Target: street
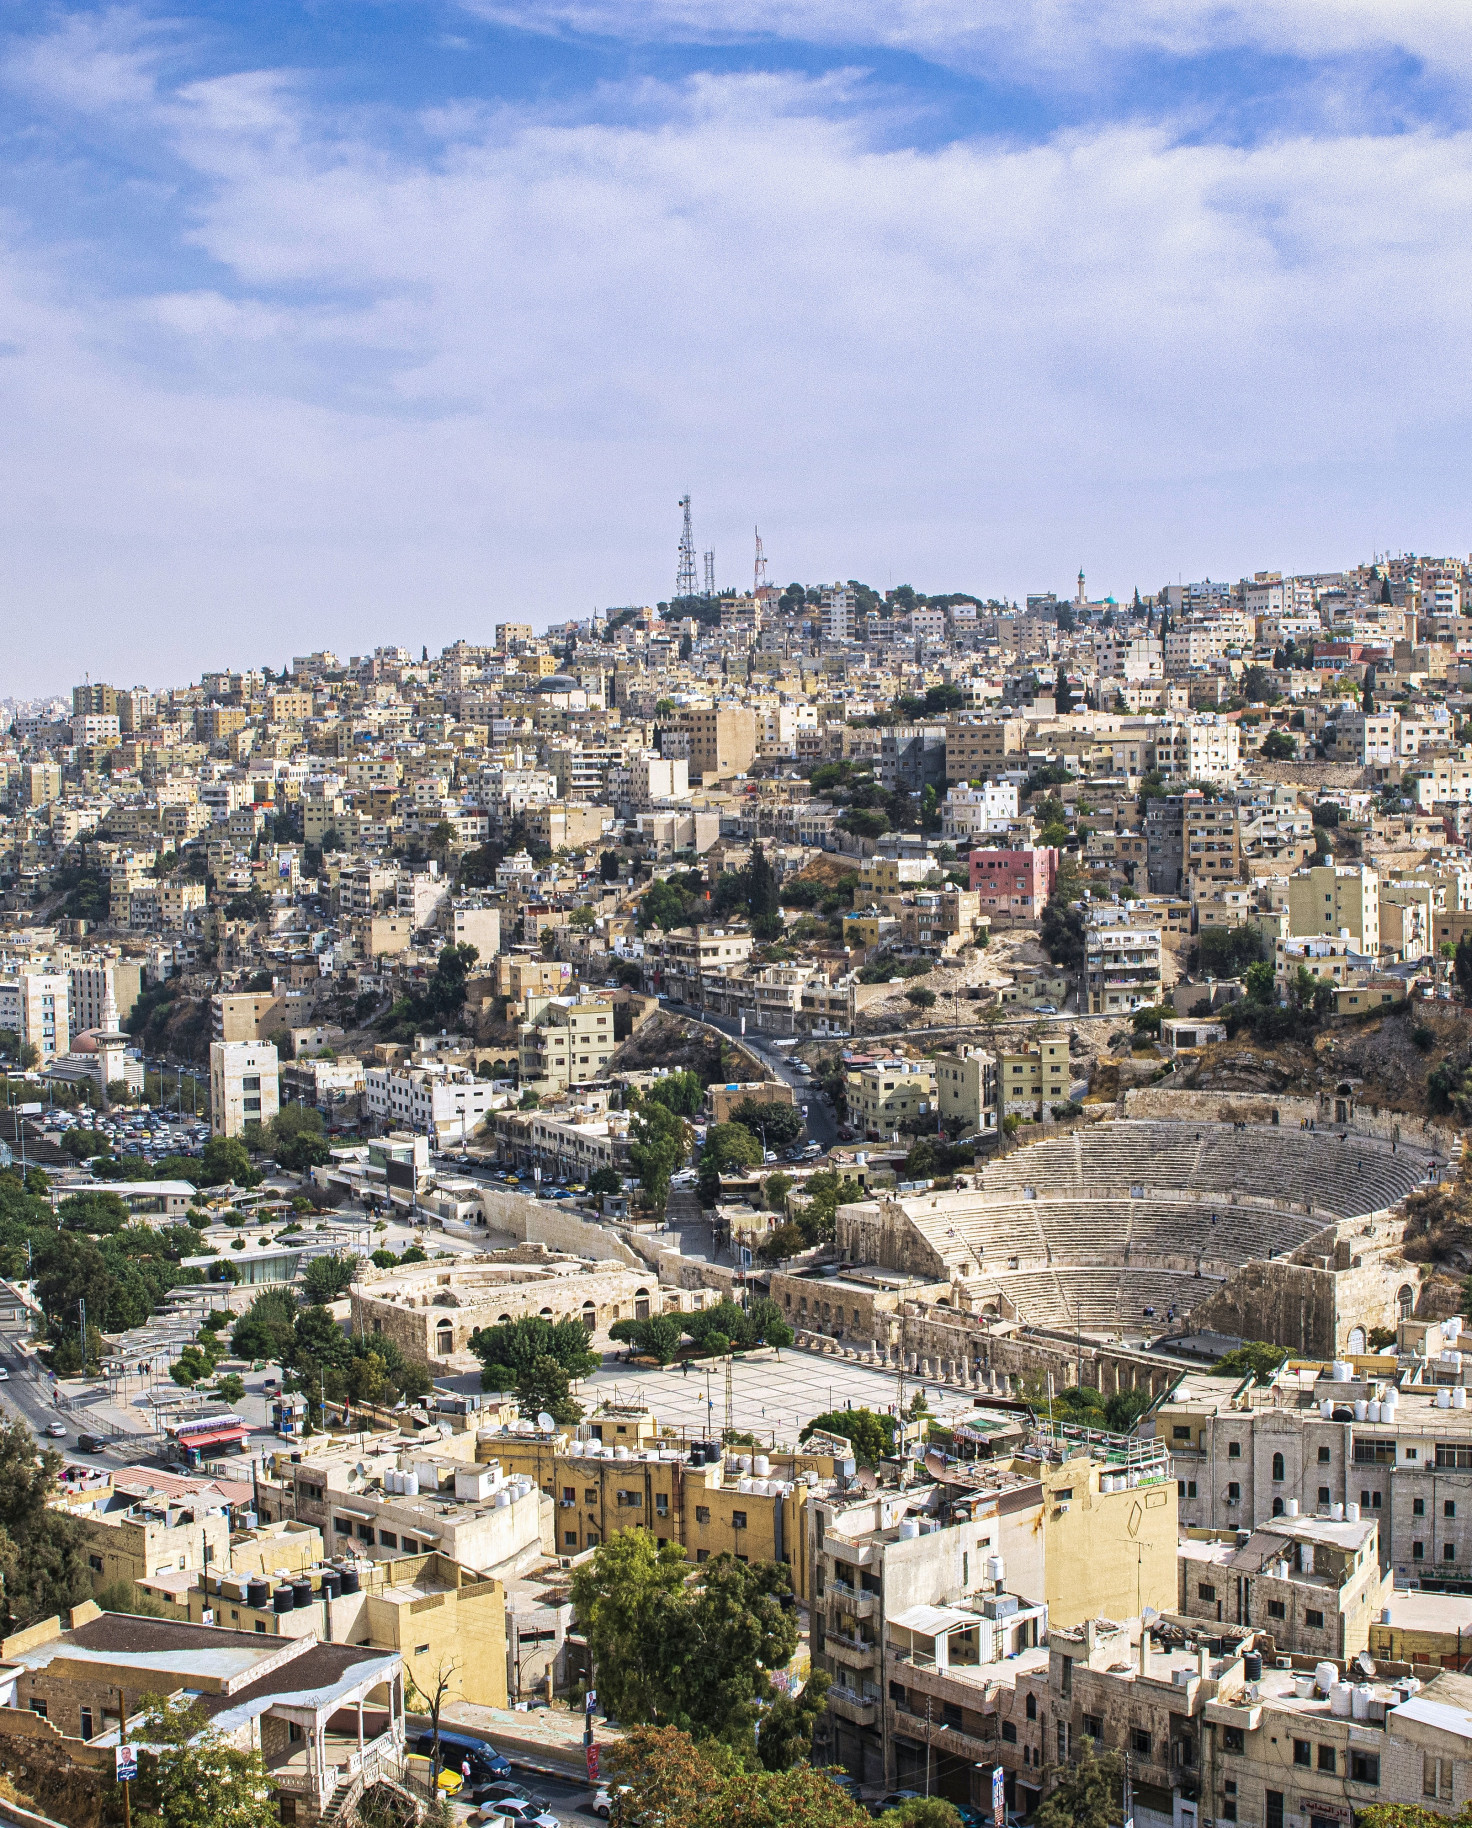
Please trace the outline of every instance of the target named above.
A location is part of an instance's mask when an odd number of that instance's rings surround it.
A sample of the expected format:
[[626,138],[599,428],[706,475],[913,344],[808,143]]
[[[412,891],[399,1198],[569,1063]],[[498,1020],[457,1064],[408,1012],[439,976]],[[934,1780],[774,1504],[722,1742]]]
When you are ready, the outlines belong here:
[[837,1141],[838,1124],[832,1108],[806,1076],[796,1071],[792,1063],[783,1057],[783,1051],[772,1046],[771,1038],[751,1032],[742,1035],[740,1020],[717,1016],[662,996],[661,1003],[670,1009],[733,1038],[743,1041],[771,1068],[776,1076],[794,1089],[800,1107],[806,1107],[808,1134],[826,1150]]

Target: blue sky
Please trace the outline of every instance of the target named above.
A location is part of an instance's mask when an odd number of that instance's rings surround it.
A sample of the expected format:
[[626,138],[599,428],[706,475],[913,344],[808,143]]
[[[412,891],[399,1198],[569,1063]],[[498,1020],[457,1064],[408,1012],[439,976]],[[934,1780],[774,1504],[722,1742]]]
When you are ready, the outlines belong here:
[[1447,0],[1121,0],[549,0],[269,0],[94,6],[0,0],[0,581],[9,638],[0,694],[67,686],[78,673],[154,684],[315,648],[475,638],[507,615],[539,622],[670,593],[682,492],[723,583],[747,580],[756,523],[778,580],[843,577],[1002,594],[1068,586],[1080,564],[1099,591],[1264,568],[1338,565],[1384,549],[1467,550],[1469,128],[1472,16]]

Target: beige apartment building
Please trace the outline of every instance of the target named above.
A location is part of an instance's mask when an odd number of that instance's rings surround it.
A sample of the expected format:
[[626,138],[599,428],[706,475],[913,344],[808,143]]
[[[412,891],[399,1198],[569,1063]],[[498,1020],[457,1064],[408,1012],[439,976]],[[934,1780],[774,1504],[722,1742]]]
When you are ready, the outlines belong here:
[[1327,936],[1336,937],[1347,935],[1357,951],[1374,958],[1380,950],[1379,875],[1371,866],[1321,865],[1298,871],[1288,879],[1288,932],[1291,937]]
[[212,1042],[210,1050],[211,1123],[214,1135],[238,1137],[247,1123],[268,1124],[279,1110],[279,1065],[276,1047],[268,1042]]
[[558,1000],[550,1002],[520,1029],[519,1066],[521,1084],[543,1091],[562,1090],[600,1077],[615,1049],[613,1009],[609,1002]]
[[692,782],[704,775],[724,776],[747,772],[755,758],[758,745],[757,715],[752,709],[693,707],[680,710],[669,720],[669,729],[687,734],[689,775]]

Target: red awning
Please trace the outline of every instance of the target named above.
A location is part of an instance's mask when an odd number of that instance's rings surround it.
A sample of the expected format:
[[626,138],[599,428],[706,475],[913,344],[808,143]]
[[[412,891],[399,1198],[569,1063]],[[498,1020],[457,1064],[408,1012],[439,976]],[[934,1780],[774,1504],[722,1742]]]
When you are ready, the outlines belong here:
[[250,1430],[242,1425],[216,1430],[195,1432],[177,1439],[177,1445],[182,1449],[196,1449],[206,1446],[214,1446],[228,1443],[239,1444],[248,1438]]

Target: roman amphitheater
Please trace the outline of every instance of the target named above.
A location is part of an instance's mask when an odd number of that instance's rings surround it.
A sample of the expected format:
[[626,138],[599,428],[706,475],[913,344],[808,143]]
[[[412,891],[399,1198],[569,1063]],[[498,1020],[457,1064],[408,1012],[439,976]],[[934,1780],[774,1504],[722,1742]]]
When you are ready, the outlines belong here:
[[1357,1113],[1349,1098],[1272,1100],[1132,1092],[1118,1115],[1015,1149],[951,1189],[898,1198],[882,1193],[837,1212],[838,1267],[816,1275],[780,1277],[782,1299],[806,1345],[997,1389],[996,1369],[1055,1364],[1066,1382],[1081,1374],[1106,1389],[1156,1383],[1144,1356],[1191,1332],[1271,1340],[1298,1353],[1328,1356],[1365,1349],[1368,1333],[1416,1310],[1423,1272],[1403,1256],[1404,1202],[1460,1154],[1461,1137],[1415,1120]]

